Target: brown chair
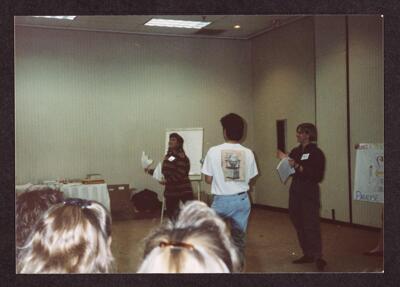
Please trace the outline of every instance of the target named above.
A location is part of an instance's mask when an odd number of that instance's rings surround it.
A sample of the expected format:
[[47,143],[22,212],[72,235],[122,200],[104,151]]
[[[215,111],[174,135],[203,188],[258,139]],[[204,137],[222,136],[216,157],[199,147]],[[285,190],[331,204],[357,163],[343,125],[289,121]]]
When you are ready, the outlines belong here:
[[129,188],[129,184],[111,184],[107,186],[110,198],[110,206],[111,212],[113,219],[121,220],[128,219],[133,219],[135,216],[135,209],[133,204],[130,199],[132,194],[133,188]]

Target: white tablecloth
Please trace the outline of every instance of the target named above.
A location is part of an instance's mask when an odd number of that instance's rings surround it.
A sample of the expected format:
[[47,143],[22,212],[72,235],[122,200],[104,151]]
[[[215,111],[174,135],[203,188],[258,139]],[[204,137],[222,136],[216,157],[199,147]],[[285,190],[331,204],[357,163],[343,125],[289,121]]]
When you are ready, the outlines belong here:
[[106,207],[110,212],[110,200],[107,186],[104,182],[104,184],[78,184],[80,185],[72,184],[66,184],[61,186],[60,189],[64,194],[65,198],[79,198],[98,201]]

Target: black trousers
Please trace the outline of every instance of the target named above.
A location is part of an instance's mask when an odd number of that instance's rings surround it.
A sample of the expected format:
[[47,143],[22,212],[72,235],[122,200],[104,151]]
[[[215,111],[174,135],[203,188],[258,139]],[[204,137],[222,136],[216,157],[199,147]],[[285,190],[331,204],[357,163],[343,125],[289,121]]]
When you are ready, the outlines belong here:
[[320,218],[319,214],[320,208],[320,194],[319,185],[311,182],[301,182],[293,180],[289,192],[289,216],[296,230],[299,243],[304,255],[316,258],[322,258],[322,247],[320,225]]
[[179,202],[185,203],[187,201],[193,200],[193,192],[184,192],[186,193],[170,195],[172,194],[164,194],[166,202],[166,213],[169,219],[174,219],[179,213]]

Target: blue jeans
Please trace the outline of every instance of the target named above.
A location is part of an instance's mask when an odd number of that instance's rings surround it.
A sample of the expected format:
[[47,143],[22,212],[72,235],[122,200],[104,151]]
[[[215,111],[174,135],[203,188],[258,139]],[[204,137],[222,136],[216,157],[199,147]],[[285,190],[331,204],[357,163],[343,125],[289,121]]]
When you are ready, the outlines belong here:
[[231,235],[234,242],[237,248],[240,261],[241,268],[243,268],[245,255],[244,254],[246,234],[246,230],[251,207],[250,201],[247,192],[241,194],[229,195],[215,195],[211,207],[218,215],[225,219],[229,220],[231,224]]
[[215,195],[211,207],[218,215],[225,219],[229,219],[232,225],[232,229],[238,229],[245,233],[251,208],[250,200],[249,199],[248,194],[249,193],[245,192],[241,194],[229,195]]

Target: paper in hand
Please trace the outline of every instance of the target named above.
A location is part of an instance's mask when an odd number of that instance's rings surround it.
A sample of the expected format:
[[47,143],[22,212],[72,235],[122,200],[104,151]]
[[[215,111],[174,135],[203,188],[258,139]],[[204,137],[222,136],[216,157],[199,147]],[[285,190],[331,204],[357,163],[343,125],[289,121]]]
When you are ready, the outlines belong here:
[[144,169],[149,167],[153,162],[153,160],[148,157],[143,150],[141,158],[141,162],[142,166]]
[[164,179],[164,177],[162,173],[162,166],[161,162],[159,162],[156,167],[153,174],[153,178],[157,180],[158,181],[163,181]]
[[294,168],[290,166],[288,157],[284,157],[279,163],[277,167],[277,170],[279,175],[282,182],[283,183],[285,183],[290,175],[294,174],[295,173],[295,169]]

